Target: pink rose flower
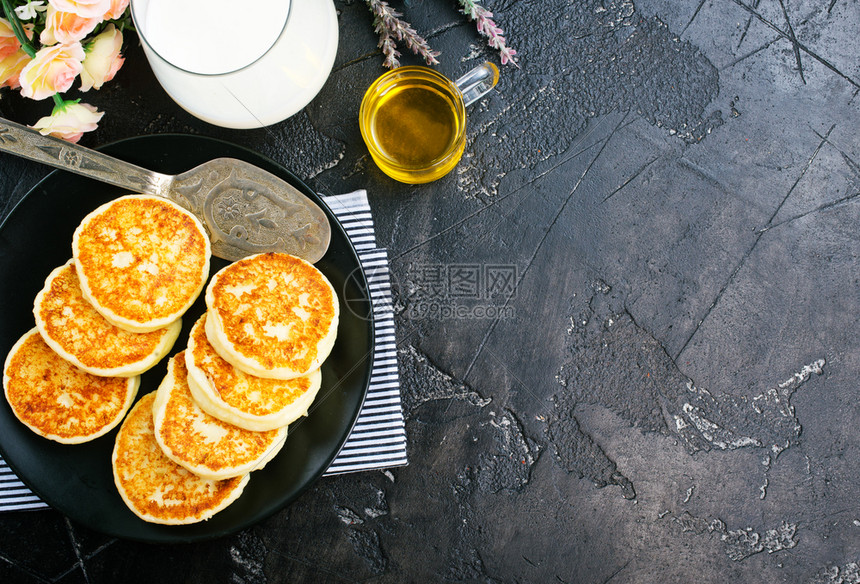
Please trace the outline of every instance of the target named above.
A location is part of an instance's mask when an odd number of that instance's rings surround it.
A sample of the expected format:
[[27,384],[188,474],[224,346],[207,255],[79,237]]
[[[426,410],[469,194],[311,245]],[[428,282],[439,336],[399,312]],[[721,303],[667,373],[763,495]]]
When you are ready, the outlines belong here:
[[[21,45],[16,36],[8,20],[0,17],[0,59],[3,59],[15,53],[20,49]],[[25,24],[24,28],[28,38],[32,38],[32,24]]]
[[83,69],[82,61],[85,57],[85,52],[79,41],[69,45],[58,44],[48,47],[44,47],[37,52],[35,58],[26,65],[21,72],[19,78],[21,88],[20,92],[22,96],[36,100],[46,99],[56,93],[63,93],[69,89],[77,76]]
[[111,0],[111,6],[107,13],[104,16],[104,20],[112,20],[120,18],[124,13],[129,4],[130,0]]
[[45,27],[40,36],[41,43],[46,46],[58,43],[67,44],[82,40],[101,22],[101,18],[85,18],[70,12],[62,12],[55,9],[53,5],[49,5],[46,12],[46,20]]
[[83,62],[83,69],[81,73],[81,91],[85,92],[92,88],[98,90],[106,82],[111,80],[123,64],[125,60],[120,53],[123,41],[122,33],[110,23],[103,32],[96,36],[92,43],[88,45],[86,57]]
[[16,90],[20,85],[19,80],[20,72],[31,59],[22,49],[0,60],[0,87],[9,87]]
[[31,127],[37,130],[43,135],[50,135],[75,143],[81,138],[84,132],[95,130],[98,122],[105,113],[98,112],[96,107],[83,103],[73,103],[69,102],[55,108],[51,116],[41,118]]
[[111,7],[111,0],[48,0],[49,4],[54,7],[57,11],[72,13],[84,18],[97,18],[102,19]]

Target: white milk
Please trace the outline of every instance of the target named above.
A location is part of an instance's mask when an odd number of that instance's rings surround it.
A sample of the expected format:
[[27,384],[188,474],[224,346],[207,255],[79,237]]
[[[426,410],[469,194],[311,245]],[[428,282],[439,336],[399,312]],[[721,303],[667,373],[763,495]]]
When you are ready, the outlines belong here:
[[194,115],[210,123],[230,128],[256,128],[278,122],[301,110],[321,89],[331,70],[337,50],[338,34],[337,17],[332,0],[257,0],[239,3],[234,0],[132,0],[132,13],[149,62],[161,85],[178,104]]
[[254,0],[250,2],[237,2],[233,0],[149,0],[143,28],[149,45],[163,58],[178,67],[194,73],[216,74],[234,71],[252,63],[263,55],[277,40],[286,23],[290,6],[290,0]]

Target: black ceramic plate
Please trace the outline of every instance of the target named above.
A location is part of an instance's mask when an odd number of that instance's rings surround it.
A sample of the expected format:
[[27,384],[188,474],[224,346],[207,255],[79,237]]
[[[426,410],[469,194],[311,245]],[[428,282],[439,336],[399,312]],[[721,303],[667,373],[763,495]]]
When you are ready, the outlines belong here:
[[[264,469],[254,472],[241,498],[206,522],[183,526],[163,526],[142,522],[125,506],[114,485],[110,460],[116,431],[83,445],[62,445],[35,435],[14,417],[5,399],[0,399],[0,452],[19,477],[48,504],[82,525],[114,536],[152,542],[183,542],[219,537],[251,525],[289,504],[325,471],[349,435],[365,397],[370,373],[373,328],[369,301],[356,253],[334,216],[328,215],[333,228],[329,252],[316,264],[331,281],[343,305],[348,297],[351,309],[341,311],[337,343],[322,369],[322,385],[309,416],[292,425],[284,448]],[[2,360],[19,337],[34,326],[32,303],[50,271],[70,259],[72,232],[87,213],[127,191],[64,172],[54,171],[30,191],[0,227],[0,356]],[[216,157],[233,157],[253,163],[291,183],[316,202],[317,195],[285,169],[270,160],[236,145],[197,136],[155,135],[129,139],[101,148],[106,153],[158,172],[176,174]],[[166,359],[143,375],[139,396],[155,390],[166,371]],[[183,318],[183,331],[173,352],[184,349],[189,328],[204,309],[202,296]],[[213,257],[212,274],[227,263]]]

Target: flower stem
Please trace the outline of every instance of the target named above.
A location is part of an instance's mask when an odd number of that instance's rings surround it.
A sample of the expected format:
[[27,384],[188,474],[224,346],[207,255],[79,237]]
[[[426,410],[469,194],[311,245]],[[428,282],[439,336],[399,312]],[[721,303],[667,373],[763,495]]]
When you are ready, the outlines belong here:
[[31,58],[35,57],[36,51],[30,42],[18,17],[8,0],[0,0],[2,3],[3,9],[12,29],[22,48]]

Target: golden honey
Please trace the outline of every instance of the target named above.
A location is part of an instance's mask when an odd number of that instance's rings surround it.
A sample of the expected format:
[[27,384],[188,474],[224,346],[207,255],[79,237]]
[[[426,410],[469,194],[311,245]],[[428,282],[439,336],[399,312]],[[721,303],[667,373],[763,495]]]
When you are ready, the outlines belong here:
[[433,181],[448,173],[458,163],[465,145],[465,105],[457,87],[445,77],[426,67],[402,67],[385,74],[369,88],[362,103],[360,115],[360,129],[373,159],[382,171],[398,181],[414,184]]

